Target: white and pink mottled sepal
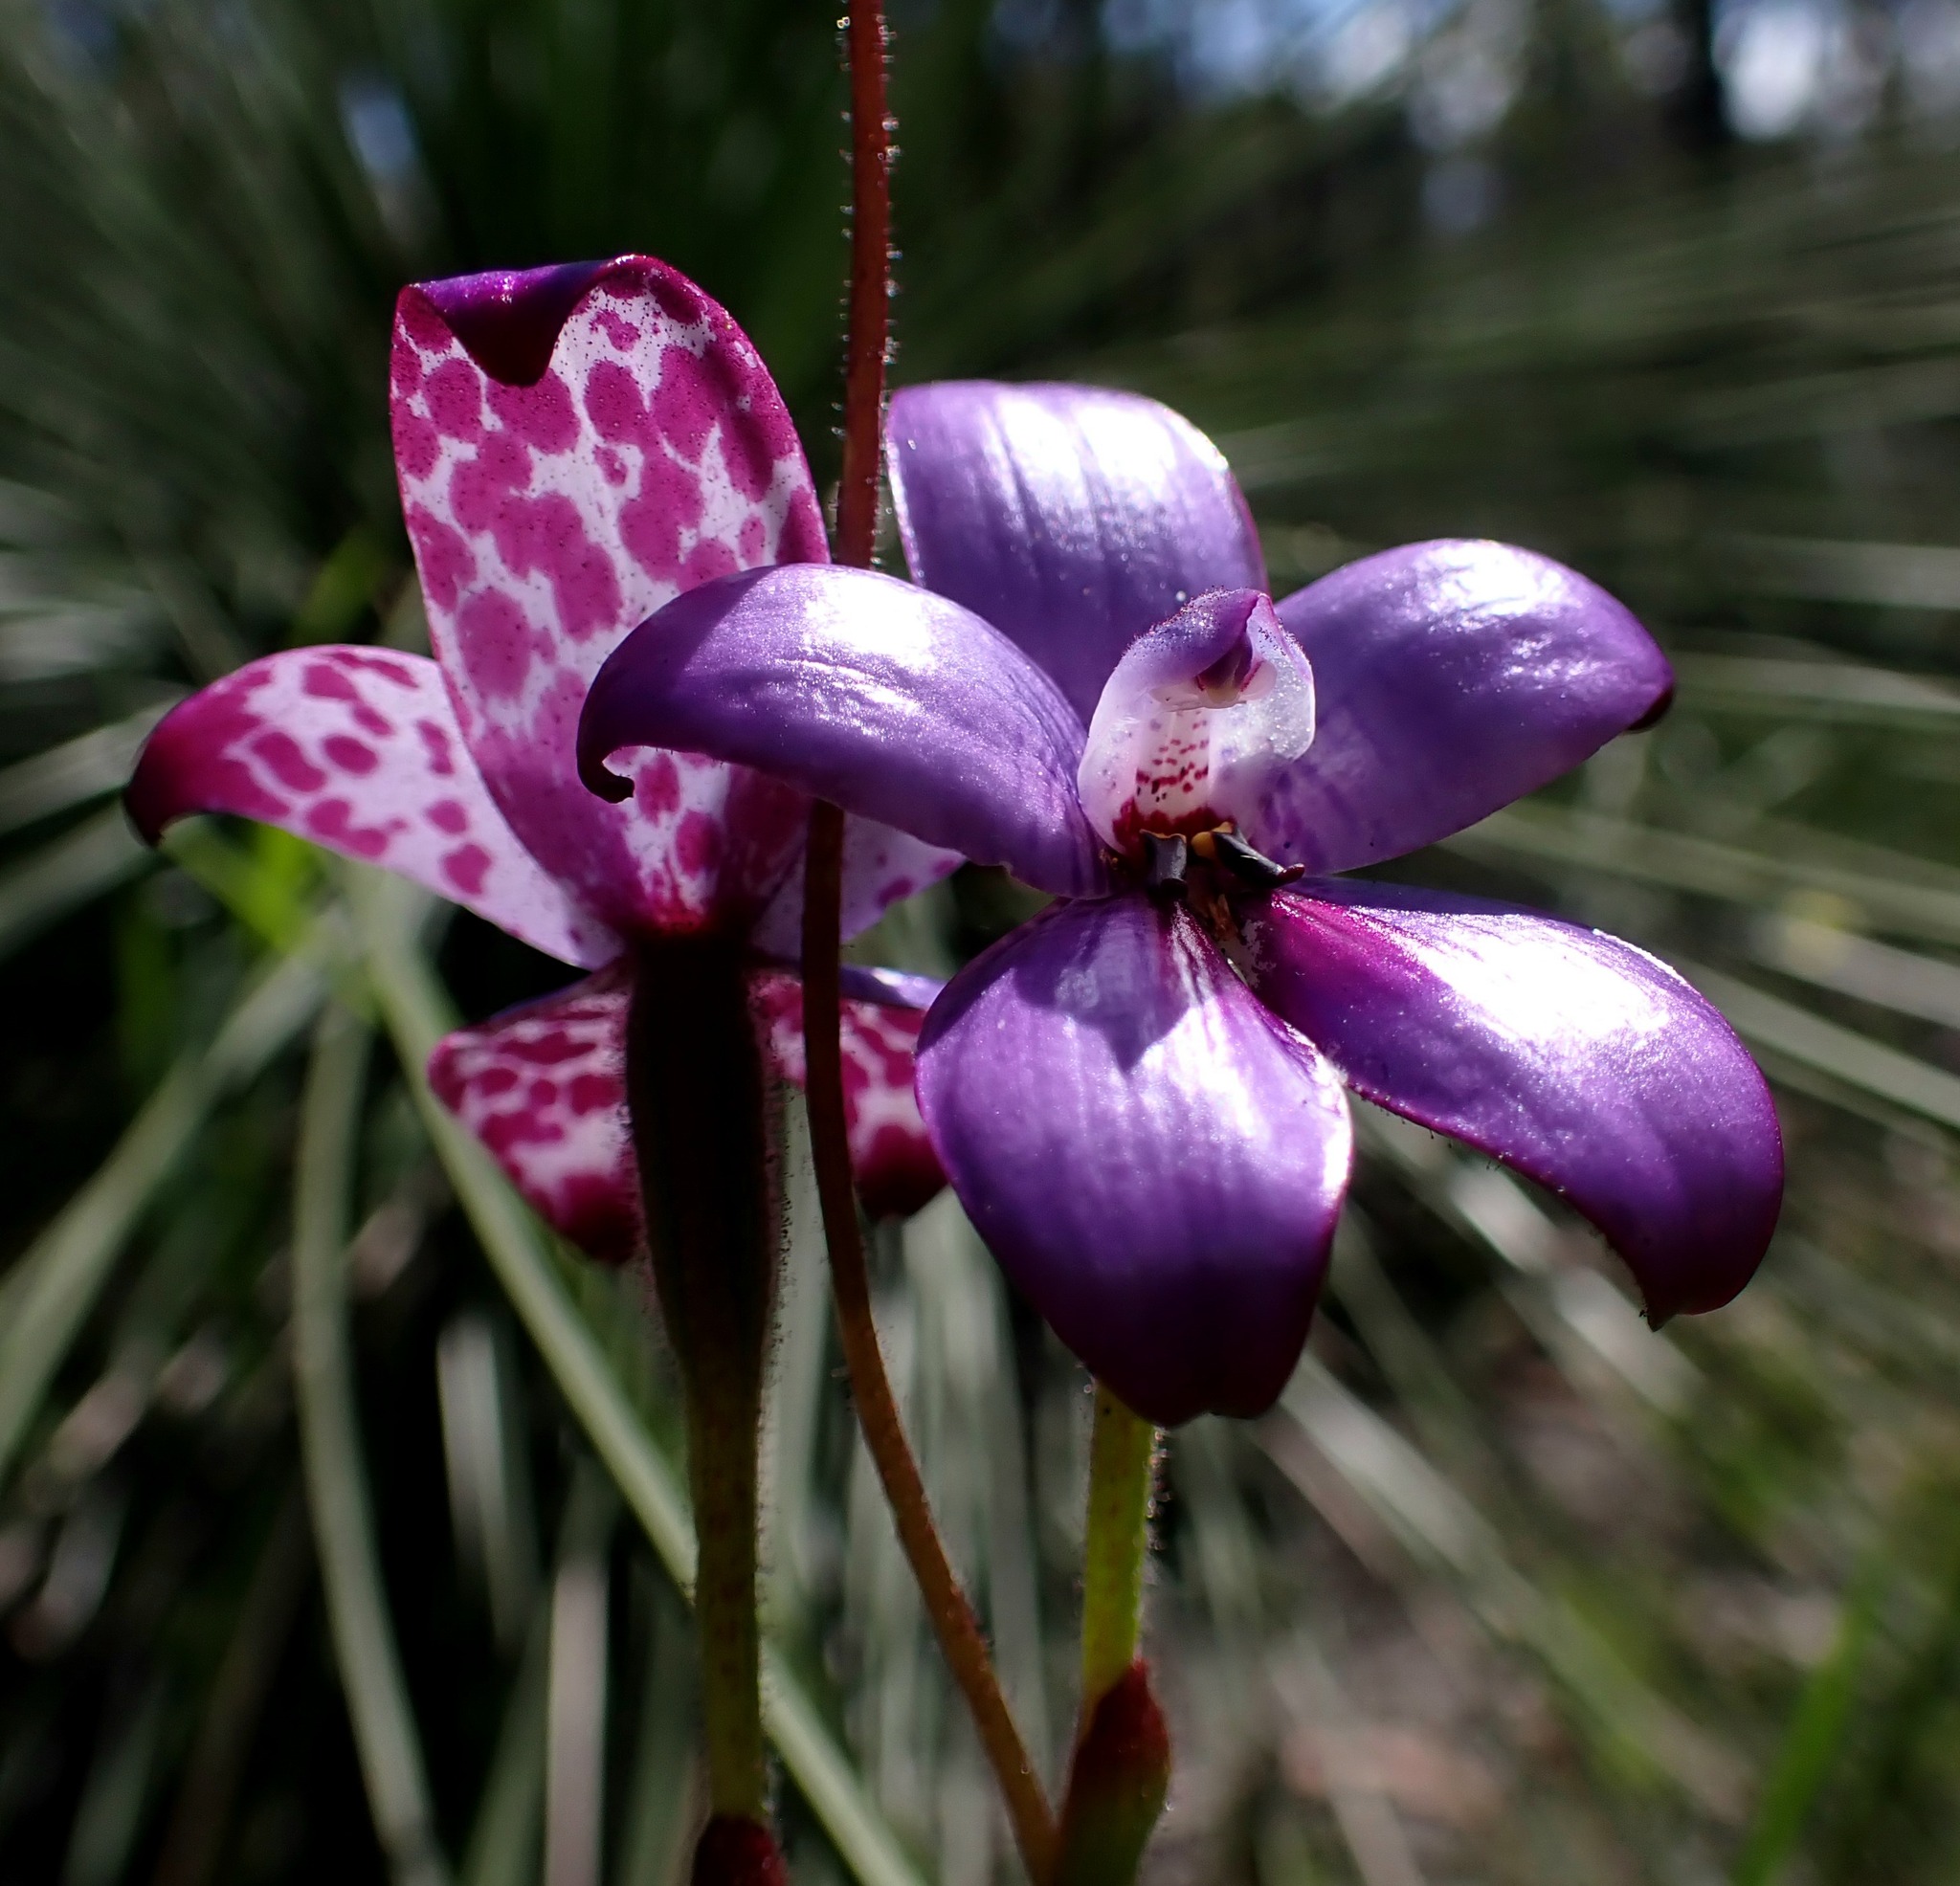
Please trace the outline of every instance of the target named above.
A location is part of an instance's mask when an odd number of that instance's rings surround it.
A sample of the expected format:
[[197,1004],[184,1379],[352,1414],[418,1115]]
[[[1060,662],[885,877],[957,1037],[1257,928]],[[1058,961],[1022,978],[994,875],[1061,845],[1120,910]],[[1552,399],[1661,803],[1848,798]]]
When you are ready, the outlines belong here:
[[727,313],[661,262],[629,255],[604,263],[457,278],[406,288],[397,304],[391,372],[391,411],[398,478],[437,656],[457,696],[460,725],[491,790],[525,845],[587,906],[623,931],[677,931],[754,920],[791,866],[808,807],[802,794],[745,769],[669,751],[635,756],[634,795],[618,807],[599,803],[578,782],[572,746],[579,710],[597,667],[635,625],[697,583],[758,566],[827,560],[820,509],[794,427],[764,363]]
[[[625,1029],[631,991],[631,969],[623,962],[548,997],[449,1035],[432,1054],[428,1076],[437,1098],[482,1142],[530,1206],[566,1239],[603,1262],[626,1262],[643,1238],[638,1182],[626,1110]],[[860,970],[841,1008],[844,1085],[854,1172],[867,1211],[874,1217],[909,1214],[930,1200],[946,1183],[912,1097],[913,1050],[936,984]],[[787,970],[764,967],[752,972],[751,987],[760,1039],[779,1076],[800,1087],[805,1077],[801,982]]]
[[521,843],[489,793],[461,738],[451,698],[436,664],[425,657],[374,648],[320,646],[285,651],[255,660],[176,706],[149,737],[125,799],[132,820],[151,843],[176,819],[196,812],[229,812],[267,823],[356,859],[391,870],[463,906],[548,955],[585,968],[603,965],[622,952],[620,936],[572,899]]

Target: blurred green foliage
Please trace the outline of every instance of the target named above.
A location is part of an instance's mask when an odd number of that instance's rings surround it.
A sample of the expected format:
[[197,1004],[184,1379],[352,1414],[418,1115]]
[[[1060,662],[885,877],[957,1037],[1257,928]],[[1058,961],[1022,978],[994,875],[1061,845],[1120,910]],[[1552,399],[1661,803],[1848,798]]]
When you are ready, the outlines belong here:
[[[1679,657],[1677,711],[1550,792],[1398,869],[1563,910],[1662,952],[1724,1004],[1776,1076],[1793,1154],[1787,1221],[1762,1279],[1727,1313],[1650,1334],[1592,1238],[1505,1174],[1371,1113],[1326,1309],[1302,1376],[1262,1424],[1196,1423],[1174,1439],[1150,1638],[1179,1725],[1180,1781],[1150,1875],[1162,1881],[1946,1881],[1960,1855],[1960,171],[1936,80],[1952,10],[1752,3],[1724,12],[1566,1],[1303,9],[1269,0],[914,0],[896,6],[901,375],[1062,372],[1144,388],[1214,433],[1247,485],[1281,588],[1402,538],[1492,532],[1564,555],[1628,597]],[[777,0],[8,0],[0,76],[0,1875],[73,1886],[406,1875],[555,1883],[596,1816],[605,1882],[673,1880],[698,1798],[684,1614],[655,1536],[678,1439],[666,1364],[638,1289],[548,1250],[450,1155],[395,1056],[305,1045],[330,995],[404,1044],[447,1000],[479,1017],[564,975],[467,917],[372,930],[371,890],[277,833],[189,829],[154,861],[110,802],[146,725],[175,693],[282,642],[420,633],[387,453],[382,361],[399,283],[462,269],[645,248],[698,277],[748,325],[789,394],[821,477],[832,459],[843,251],[835,23]],[[965,1886],[1012,1868],[971,1738],[942,1678],[836,1383],[807,1181],[797,1162],[772,1430],[769,1616],[779,1653],[923,1875]],[[888,1347],[944,1521],[1043,1759],[1066,1746],[1086,1409],[1081,1383],[944,1200],[879,1252]],[[337,1454],[373,1517],[312,1539],[295,1424],[295,1247],[310,1237],[314,1356],[345,1312],[358,1422]],[[972,873],[881,927],[884,960],[944,973],[1024,912],[1011,885]],[[799,1878],[891,1877],[891,1833],[843,1828],[851,1777],[784,1787]],[[330,1630],[316,1565],[368,1557],[386,1610],[365,1636]],[[414,1747],[426,1786],[364,1784],[348,1709]],[[336,1214],[355,1228],[341,1284],[317,1264]],[[599,1787],[566,1753],[600,1734]]]

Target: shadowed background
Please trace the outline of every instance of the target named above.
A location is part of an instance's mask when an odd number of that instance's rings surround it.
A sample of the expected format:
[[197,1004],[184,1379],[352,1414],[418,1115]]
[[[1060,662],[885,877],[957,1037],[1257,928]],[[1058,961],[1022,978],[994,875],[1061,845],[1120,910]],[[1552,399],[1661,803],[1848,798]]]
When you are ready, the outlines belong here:
[[[1250,495],[1281,590],[1395,541],[1491,533],[1564,557],[1629,600],[1675,655],[1682,691],[1670,720],[1394,874],[1539,904],[1636,938],[1719,1001],[1775,1076],[1793,1154],[1790,1205],[1763,1276],[1730,1311],[1648,1332],[1597,1241],[1502,1171],[1372,1112],[1325,1309],[1300,1377],[1263,1423],[1193,1423],[1172,1445],[1149,1627],[1181,1764],[1148,1878],[1245,1884],[1944,1882],[1960,1862],[1960,0],[908,0],[896,5],[900,380],[978,373],[1086,377],[1162,396],[1217,437]],[[586,1369],[676,1458],[672,1374],[635,1282],[539,1251],[590,1342],[548,1366],[470,1231],[384,1040],[366,1065],[306,1036],[354,876],[278,834],[208,821],[147,855],[112,799],[145,727],[179,694],[274,646],[423,634],[386,444],[385,338],[401,282],[467,269],[646,249],[694,276],[746,325],[786,389],[822,483],[835,470],[844,180],[835,19],[786,0],[4,1],[0,59],[0,1878],[80,1886],[340,1879],[666,1886],[701,1808],[685,1613],[572,1409]],[[844,1404],[805,1167],[798,1160],[768,1450],[770,1627],[892,1830],[886,1867],[832,1847],[823,1805],[783,1789],[797,1879],[977,1886],[1016,1875],[972,1739],[943,1676]],[[944,1199],[878,1251],[886,1342],[950,1542],[989,1618],[1009,1690],[1051,1764],[1070,1733],[1085,1387]],[[945,974],[1030,907],[999,877],[969,872],[864,940],[866,958]],[[298,1415],[322,1421],[337,1488],[372,1500],[386,1655],[326,1624],[317,1564],[364,1547],[300,1467]],[[475,1019],[568,975],[461,914],[401,929]],[[335,1249],[346,1222],[345,1356],[294,1346],[296,1254]],[[345,1156],[300,1143],[307,1068],[359,1109]],[[364,1777],[347,1721],[351,1700],[402,1759]]]

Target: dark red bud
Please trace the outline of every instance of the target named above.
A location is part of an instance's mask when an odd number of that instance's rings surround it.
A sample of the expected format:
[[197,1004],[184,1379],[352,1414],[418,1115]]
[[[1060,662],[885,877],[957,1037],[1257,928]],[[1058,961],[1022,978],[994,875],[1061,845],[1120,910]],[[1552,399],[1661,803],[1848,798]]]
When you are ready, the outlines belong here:
[[709,1820],[696,1849],[691,1876],[692,1886],[791,1886],[788,1866],[770,1830],[743,1816],[718,1815]]
[[1147,1665],[1139,1658],[1100,1699],[1073,1758],[1061,1821],[1056,1886],[1131,1886],[1146,1846],[1163,1809],[1170,1773],[1171,1755],[1168,1727],[1151,1689]]

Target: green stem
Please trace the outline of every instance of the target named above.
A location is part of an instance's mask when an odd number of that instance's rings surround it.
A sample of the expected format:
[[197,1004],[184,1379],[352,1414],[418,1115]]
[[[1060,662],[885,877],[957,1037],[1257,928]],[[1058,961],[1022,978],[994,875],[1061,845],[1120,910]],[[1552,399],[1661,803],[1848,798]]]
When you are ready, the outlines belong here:
[[[418,928],[434,899],[402,879],[347,867],[366,965],[420,1118],[494,1273],[591,1447],[614,1480],[679,1591],[691,1600],[697,1551],[692,1516],[670,1461],[648,1430],[567,1287],[545,1233],[480,1143],[432,1096],[425,1064],[439,1036],[458,1023],[419,939]],[[919,1874],[793,1669],[769,1646],[764,1645],[765,1723],[787,1769],[859,1886],[924,1886]]]
[[1129,1669],[1137,1654],[1158,1436],[1153,1425],[1134,1413],[1100,1382],[1096,1389],[1085,1543],[1081,1723],[1085,1728],[1101,1699]]
[[450,1876],[439,1848],[422,1753],[386,1601],[355,1409],[346,1299],[346,1250],[355,1143],[369,1047],[369,1029],[336,1005],[320,1019],[302,1105],[296,1185],[293,1268],[294,1376],[304,1472],[329,1625],[376,1831],[398,1886],[443,1886]]
[[762,1063],[741,952],[720,938],[646,939],[640,946],[628,1026],[628,1093],[656,1284],[683,1380],[690,1484],[700,1542],[695,1599],[702,1646],[704,1742],[713,1811],[768,1824],[756,1597],[759,1453],[763,1382],[780,1239],[771,1085]]
[[1058,1853],[1051,1886],[1131,1886],[1166,1798],[1171,1765],[1168,1729],[1138,1650],[1158,1431],[1099,1383],[1096,1391],[1085,1546],[1082,1703],[1059,1827]]

